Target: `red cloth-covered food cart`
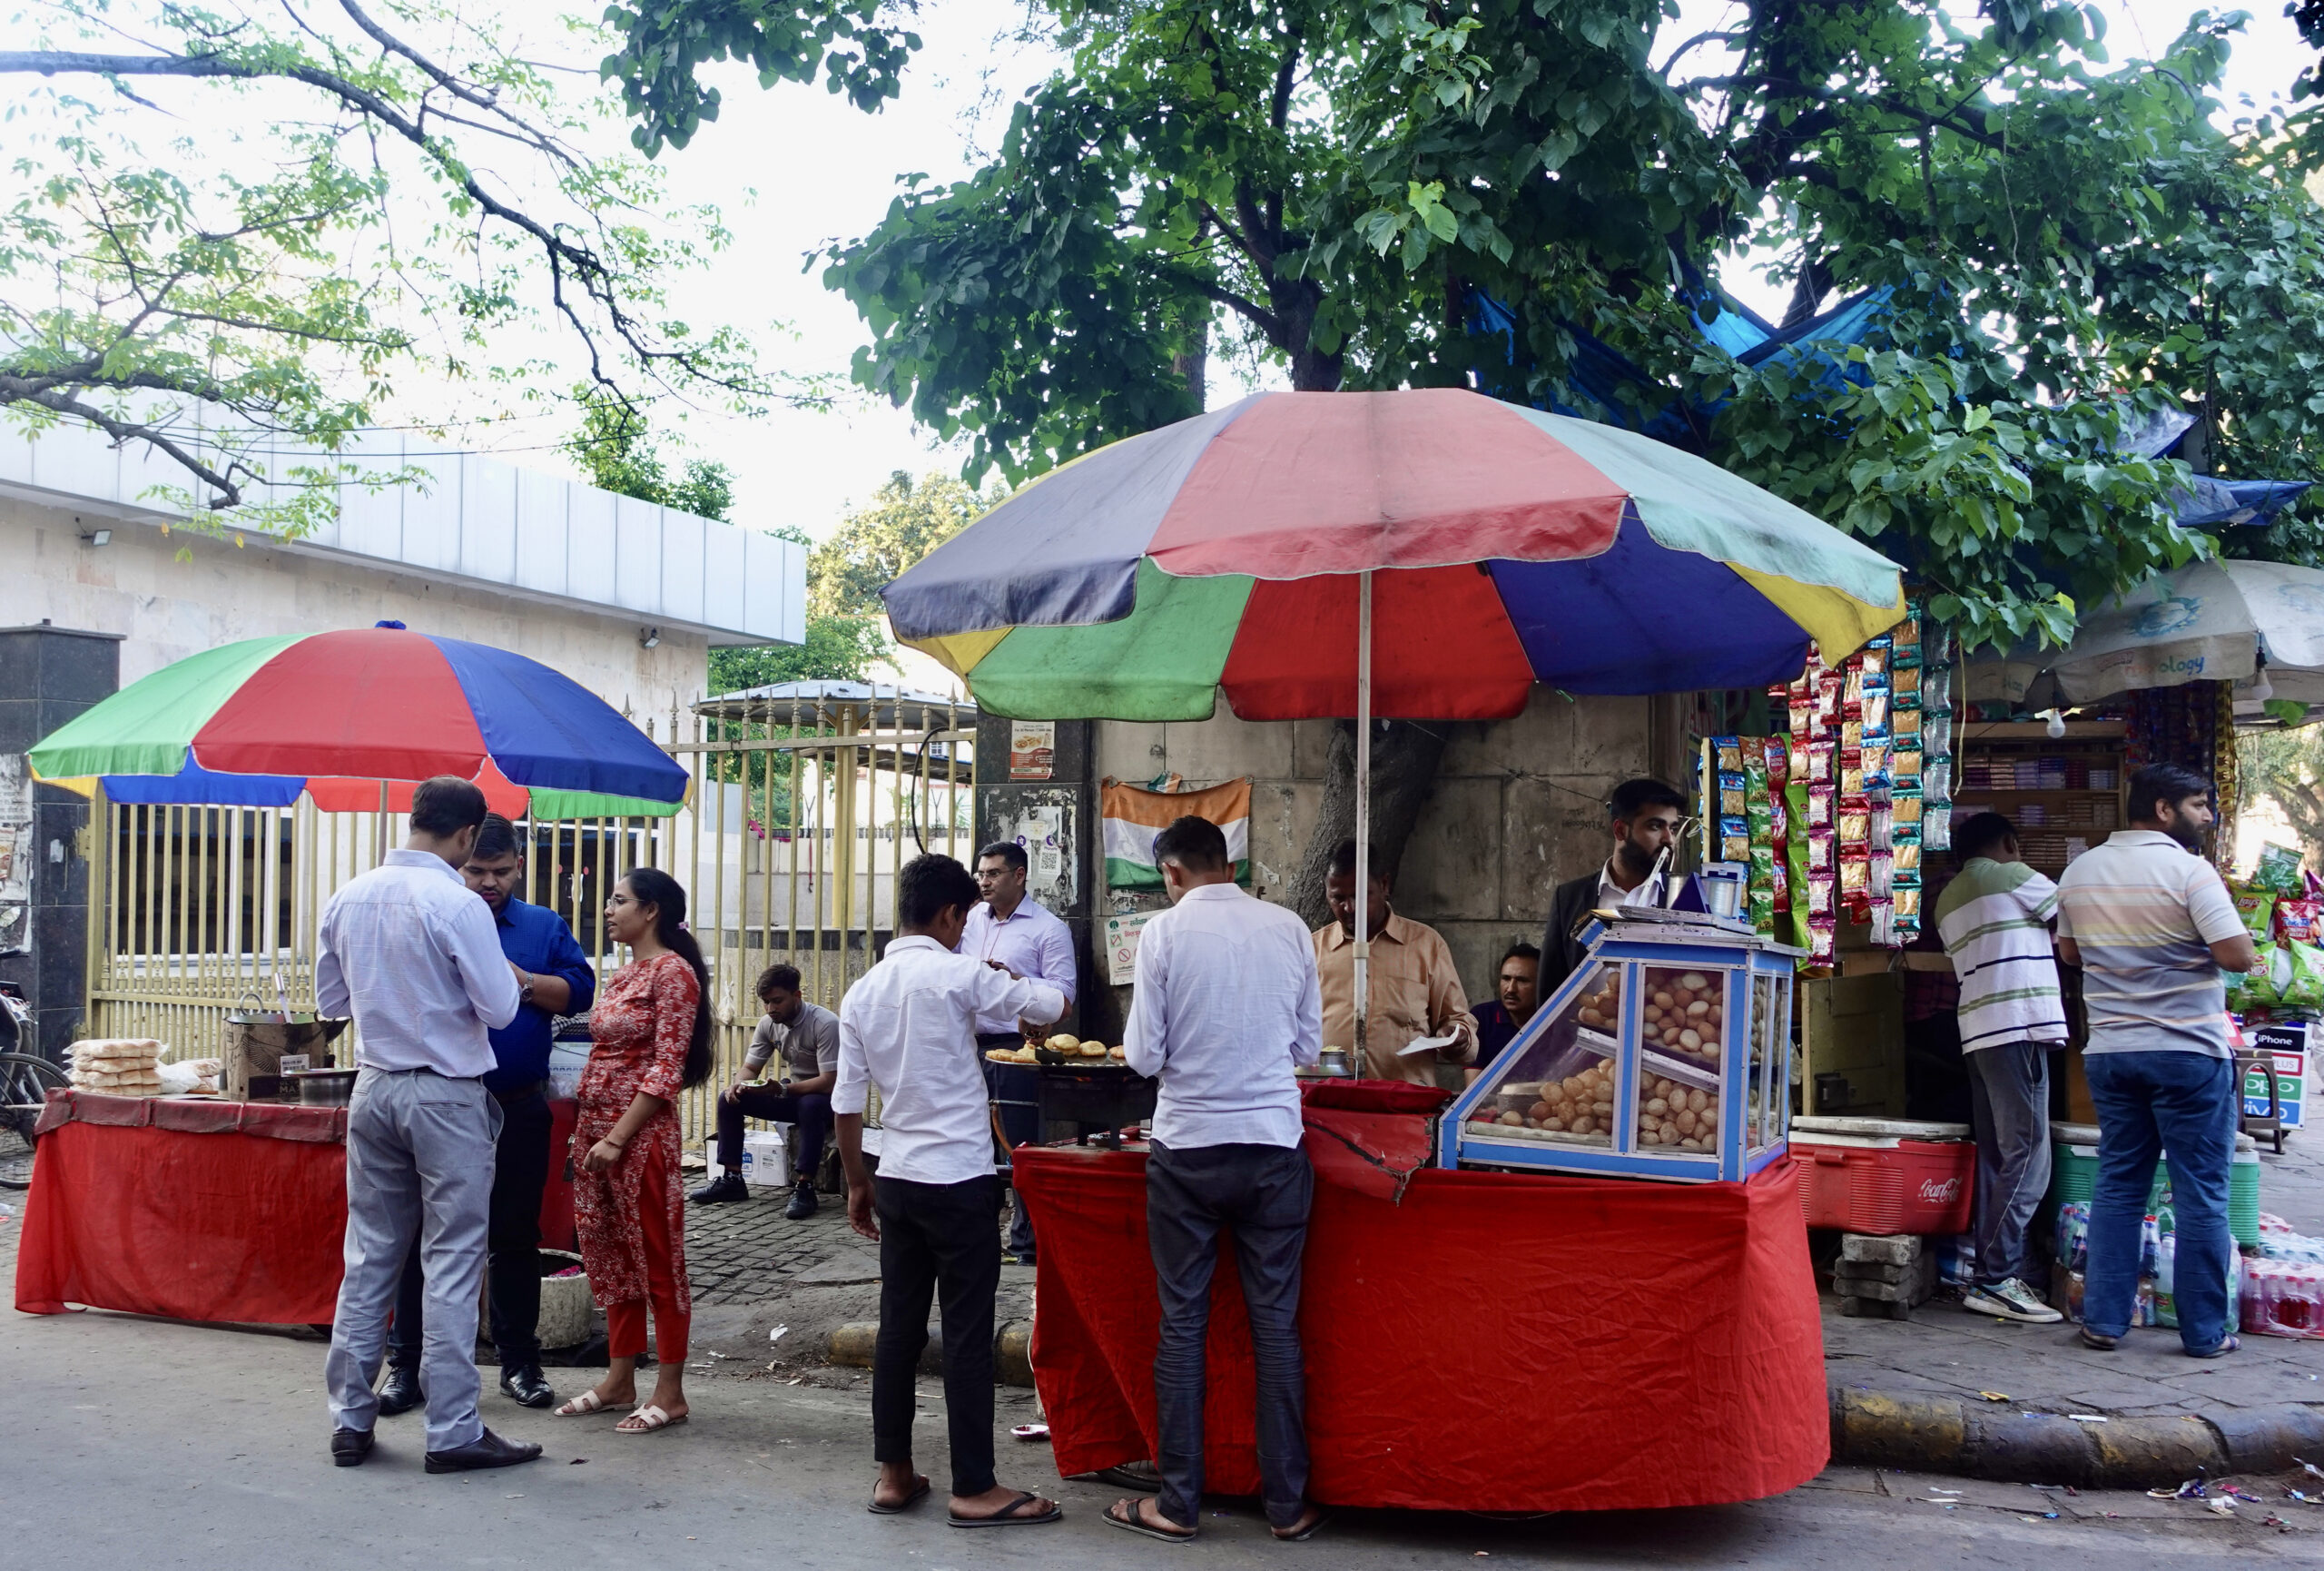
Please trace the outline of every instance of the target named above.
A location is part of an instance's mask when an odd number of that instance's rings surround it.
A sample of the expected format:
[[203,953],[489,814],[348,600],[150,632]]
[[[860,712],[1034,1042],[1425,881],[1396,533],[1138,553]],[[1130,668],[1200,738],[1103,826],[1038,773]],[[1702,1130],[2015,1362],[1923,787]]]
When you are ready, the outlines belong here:
[[[1774,1495],[1812,1477],[1828,1460],[1828,1410],[1818,1309],[1792,1167],[1780,1162],[1746,1181],[1687,1185],[1427,1168],[1433,1091],[1342,1082],[1309,1088],[1306,1147],[1317,1171],[1301,1309],[1314,1499],[1329,1504],[1502,1511],[1647,1507],[1727,1503]],[[1041,1237],[1032,1362],[1063,1475],[1151,1458],[1156,1433],[1151,1368],[1159,1320],[1145,1224],[1144,1151],[1056,1147],[1017,1151],[1014,1171]],[[1208,1349],[1207,1486],[1225,1494],[1257,1492],[1251,1355],[1232,1253],[1216,1274]]]
[[[54,1092],[43,1115],[17,1260],[15,1305],[24,1312],[54,1314],[79,1305],[192,1320],[253,1324],[318,1325],[332,1320],[343,1267],[346,1110],[204,1099],[124,1098],[75,1091]],[[572,1249],[571,1186],[564,1161],[554,1162],[541,1217],[544,1248]],[[573,1103],[553,1101],[553,1149],[561,1153],[572,1128]]]

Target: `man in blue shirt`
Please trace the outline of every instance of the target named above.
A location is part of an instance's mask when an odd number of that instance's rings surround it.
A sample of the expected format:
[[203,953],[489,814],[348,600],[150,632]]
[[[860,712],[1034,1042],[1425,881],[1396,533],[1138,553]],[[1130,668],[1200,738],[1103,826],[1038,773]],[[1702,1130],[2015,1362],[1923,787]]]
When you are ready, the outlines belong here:
[[[547,1408],[556,1398],[543,1373],[537,1331],[540,1306],[539,1214],[551,1161],[551,1115],[547,1097],[554,1018],[587,1012],[594,1001],[596,976],[566,923],[553,911],[517,898],[525,874],[524,845],[507,819],[487,814],[462,874],[467,885],[492,908],[503,953],[516,973],[523,1003],[510,1025],[488,1033],[496,1067],[484,1077],[484,1086],[500,1103],[505,1120],[497,1144],[488,1232],[490,1320],[503,1392],[527,1408]],[[391,1417],[424,1400],[419,1379],[424,1280],[418,1249],[408,1257],[389,1341],[389,1374],[379,1391],[379,1412]]]

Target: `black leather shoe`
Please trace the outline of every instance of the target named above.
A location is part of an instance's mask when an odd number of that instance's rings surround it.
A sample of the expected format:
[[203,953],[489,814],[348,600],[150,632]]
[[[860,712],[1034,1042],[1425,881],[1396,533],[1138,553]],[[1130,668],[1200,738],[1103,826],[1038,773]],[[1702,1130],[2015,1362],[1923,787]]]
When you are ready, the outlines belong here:
[[812,1181],[803,1179],[798,1183],[785,1210],[786,1218],[793,1220],[805,1220],[813,1216],[819,1209],[819,1202],[815,1188]]
[[334,1429],[330,1444],[331,1454],[335,1467],[359,1467],[366,1460],[373,1448],[374,1436],[370,1430]]
[[748,1198],[748,1188],[738,1173],[727,1172],[690,1192],[689,1200],[695,1203],[702,1204],[742,1201]]
[[556,1400],[554,1392],[540,1368],[530,1365],[519,1365],[503,1368],[499,1383],[504,1394],[526,1408],[539,1408],[551,1406]]
[[424,1469],[432,1474],[500,1467],[522,1464],[540,1457],[543,1449],[540,1444],[507,1440],[487,1428],[477,1442],[445,1451],[428,1451]]
[[379,1413],[385,1417],[397,1416],[422,1405],[426,1398],[416,1370],[391,1368],[379,1391]]

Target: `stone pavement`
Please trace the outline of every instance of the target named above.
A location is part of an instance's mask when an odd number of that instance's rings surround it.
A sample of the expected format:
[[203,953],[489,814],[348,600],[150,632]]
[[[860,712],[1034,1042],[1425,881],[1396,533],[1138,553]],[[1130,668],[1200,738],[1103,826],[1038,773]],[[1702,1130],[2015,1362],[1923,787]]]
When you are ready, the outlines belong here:
[[[1987,1391],[2004,1394],[2019,1411],[2152,1417],[2305,1403],[2324,1404],[2324,1343],[2246,1334],[2240,1352],[2209,1363],[2185,1358],[2175,1329],[2136,1329],[2113,1355],[2082,1349],[2071,1323],[2054,1327],[2025,1326],[1963,1312],[1955,1295],[1920,1306],[1909,1322],[1840,1317],[1826,1281],[1824,1325],[1827,1374],[1832,1384],[1904,1395],[1950,1397],[1974,1403]],[[2261,1208],[2282,1216],[2303,1232],[2324,1235],[2324,1130],[2290,1136],[2281,1157],[2262,1148]]]

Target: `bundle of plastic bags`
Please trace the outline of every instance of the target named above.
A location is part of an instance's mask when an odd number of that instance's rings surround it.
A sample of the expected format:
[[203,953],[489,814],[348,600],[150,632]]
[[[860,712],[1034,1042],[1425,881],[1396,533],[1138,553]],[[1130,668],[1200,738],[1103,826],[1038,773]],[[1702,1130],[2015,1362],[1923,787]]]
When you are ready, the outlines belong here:
[[150,1039],[91,1039],[74,1042],[69,1049],[70,1083],[77,1089],[123,1096],[155,1096],[164,1090],[158,1066],[164,1044]]

